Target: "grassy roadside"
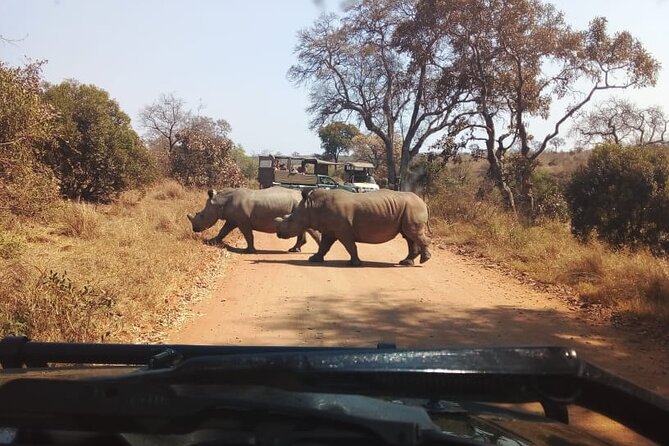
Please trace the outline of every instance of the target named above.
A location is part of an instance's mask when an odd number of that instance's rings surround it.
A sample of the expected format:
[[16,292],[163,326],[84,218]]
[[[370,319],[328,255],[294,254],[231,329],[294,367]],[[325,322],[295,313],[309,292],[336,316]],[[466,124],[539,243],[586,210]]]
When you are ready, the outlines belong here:
[[205,198],[205,192],[186,190],[175,182],[165,181],[145,191],[126,192],[115,204],[97,206],[75,203],[61,203],[48,213],[49,217],[42,222],[5,221],[0,229],[0,336],[19,334],[40,340],[79,341],[136,341],[168,325],[175,317],[174,310],[184,297],[183,291],[195,285],[213,263],[221,260],[221,249],[203,245],[202,239],[215,233],[193,234],[185,214],[201,209]]
[[441,194],[430,201],[434,235],[446,244],[456,245],[485,256],[498,263],[524,274],[541,283],[571,288],[584,306],[596,304],[610,308],[617,314],[627,315],[665,324],[669,321],[669,264],[666,259],[656,257],[646,251],[616,251],[599,242],[580,243],[571,234],[567,222],[547,221],[531,227],[526,227],[494,205],[486,202],[477,202],[467,191],[459,190]]

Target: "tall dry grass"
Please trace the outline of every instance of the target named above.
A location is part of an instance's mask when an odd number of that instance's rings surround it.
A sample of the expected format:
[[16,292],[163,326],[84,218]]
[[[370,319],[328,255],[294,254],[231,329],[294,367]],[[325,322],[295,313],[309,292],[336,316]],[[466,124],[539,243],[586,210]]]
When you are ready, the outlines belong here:
[[504,211],[494,193],[484,201],[476,198],[477,185],[471,181],[447,185],[428,201],[436,236],[446,243],[466,247],[503,265],[526,275],[542,283],[568,287],[576,293],[584,304],[596,303],[610,307],[615,310],[669,323],[669,263],[666,258],[657,257],[645,250],[616,250],[595,240],[582,244],[572,236],[568,223],[548,220],[528,227]]
[[205,191],[189,191],[169,180],[147,190],[126,192],[115,204],[98,206],[75,203],[64,203],[54,208],[49,217],[39,222],[25,221],[0,230],[0,335],[19,334],[42,340],[77,341],[132,341],[142,338],[143,334],[157,330],[162,318],[170,318],[181,290],[192,285],[208,264],[221,258],[221,249],[204,245],[201,239],[211,234],[196,235],[192,232],[185,214],[201,209],[206,197]]

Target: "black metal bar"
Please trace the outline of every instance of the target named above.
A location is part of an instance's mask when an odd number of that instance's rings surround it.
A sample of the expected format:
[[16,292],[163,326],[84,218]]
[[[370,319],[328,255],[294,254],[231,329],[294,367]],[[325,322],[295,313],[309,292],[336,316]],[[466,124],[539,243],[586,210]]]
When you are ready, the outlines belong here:
[[[147,365],[154,356],[170,349],[177,352],[185,359],[201,356],[207,356],[245,354],[276,353],[330,351],[368,351],[374,348],[326,347],[302,347],[254,346],[179,345],[101,344],[33,342],[24,337],[6,337],[0,341],[0,363],[3,368],[14,368],[26,366],[44,365],[52,363],[93,364],[122,365]],[[394,344],[380,344],[376,347],[383,350],[394,349]]]

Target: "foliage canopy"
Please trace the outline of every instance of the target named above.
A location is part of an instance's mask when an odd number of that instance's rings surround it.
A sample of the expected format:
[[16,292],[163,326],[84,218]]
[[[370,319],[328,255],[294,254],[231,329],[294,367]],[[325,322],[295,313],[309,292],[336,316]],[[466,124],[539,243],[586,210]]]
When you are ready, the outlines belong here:
[[121,191],[146,184],[153,180],[155,172],[152,158],[130,125],[130,119],[109,96],[107,92],[93,85],[85,85],[73,80],[67,80],[58,85],[50,86],[45,93],[45,98],[58,112],[54,138],[44,146],[43,160],[52,167],[58,178],[62,195],[69,198],[98,202],[108,202]]
[[57,188],[51,171],[41,164],[36,154],[36,145],[49,137],[54,115],[53,109],[43,101],[41,84],[41,62],[32,63],[22,67],[10,67],[0,61],[0,211],[7,211],[16,214],[32,216],[40,213],[48,203],[57,197]]
[[595,148],[586,165],[575,172],[567,188],[567,195],[572,221],[572,229],[577,236],[587,237],[595,230],[598,236],[617,246],[644,244],[666,252],[669,248],[669,153],[666,148],[648,147],[624,147],[613,144],[607,144]]

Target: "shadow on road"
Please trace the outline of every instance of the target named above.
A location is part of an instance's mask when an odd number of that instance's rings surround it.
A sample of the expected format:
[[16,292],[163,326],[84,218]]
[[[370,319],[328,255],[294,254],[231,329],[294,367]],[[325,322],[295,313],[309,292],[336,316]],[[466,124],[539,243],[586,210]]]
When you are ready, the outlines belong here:
[[[227,250],[233,253],[242,254],[247,254],[244,248],[237,247],[226,244],[221,245]],[[255,254],[287,254],[289,251],[277,250],[270,250],[256,249]]]
[[255,264],[286,264],[298,266],[323,267],[334,268],[392,268],[396,267],[407,268],[396,263],[392,263],[369,261],[362,261],[362,267],[354,267],[350,266],[348,260],[325,260],[325,262],[320,263],[310,262],[307,257],[304,260],[300,259],[258,259],[251,261]]
[[[566,314],[551,310],[532,310],[503,305],[490,308],[446,308],[419,303],[420,296],[415,296],[415,304],[383,292],[356,296],[353,303],[350,298],[325,294],[315,294],[307,298],[309,305],[305,308],[296,304],[287,317],[274,319],[266,324],[269,330],[297,330],[309,345],[317,345],[370,347],[379,342],[394,342],[398,348],[432,348],[500,346],[562,346],[574,348],[580,356],[608,369],[625,370],[624,376],[636,382],[657,383],[657,378],[649,380],[643,378],[653,376],[654,370],[647,370],[634,359],[646,354],[638,350],[635,346],[614,344],[604,335],[588,334],[589,330],[584,324]],[[669,390],[669,386],[657,384],[653,390],[666,394]],[[288,297],[286,305],[292,306]]]

